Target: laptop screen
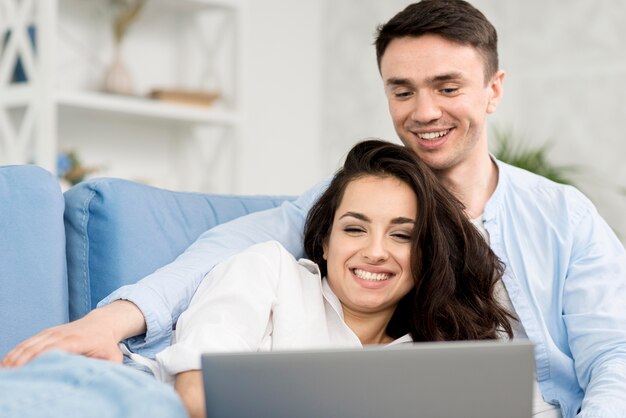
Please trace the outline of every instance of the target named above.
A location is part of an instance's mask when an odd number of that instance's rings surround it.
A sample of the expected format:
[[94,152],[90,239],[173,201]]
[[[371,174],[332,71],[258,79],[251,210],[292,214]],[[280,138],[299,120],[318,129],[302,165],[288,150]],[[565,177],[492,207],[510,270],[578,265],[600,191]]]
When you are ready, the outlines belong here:
[[208,418],[235,417],[324,417],[361,418],[366,417],[491,418],[527,418],[531,416],[534,367],[533,345],[526,340],[512,342],[490,341],[401,344],[397,346],[328,350],[223,354],[204,354],[202,358],[203,376],[207,414]]

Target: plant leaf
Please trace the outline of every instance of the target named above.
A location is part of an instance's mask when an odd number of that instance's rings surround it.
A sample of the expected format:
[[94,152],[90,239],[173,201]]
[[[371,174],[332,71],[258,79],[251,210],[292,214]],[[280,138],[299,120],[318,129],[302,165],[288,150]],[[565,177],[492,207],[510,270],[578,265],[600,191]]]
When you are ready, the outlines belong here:
[[493,128],[493,140],[495,147],[494,156],[499,160],[509,164],[529,171],[547,178],[559,183],[573,185],[573,182],[569,176],[579,171],[579,167],[572,165],[557,165],[549,161],[549,152],[553,145],[553,142],[547,142],[540,146],[535,148],[525,145],[523,141],[516,138],[511,129],[497,128]]

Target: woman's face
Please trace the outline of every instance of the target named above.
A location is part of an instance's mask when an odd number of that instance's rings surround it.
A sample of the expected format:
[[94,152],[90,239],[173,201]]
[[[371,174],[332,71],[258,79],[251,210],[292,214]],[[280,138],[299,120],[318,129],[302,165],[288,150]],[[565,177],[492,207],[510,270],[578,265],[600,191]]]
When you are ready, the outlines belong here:
[[367,314],[383,312],[391,315],[399,302],[414,286],[410,266],[411,237],[417,212],[416,196],[407,184],[394,177],[365,176],[348,183],[340,204],[334,215],[333,223],[328,241],[324,246],[324,257],[327,261],[328,281],[332,289],[342,303],[344,314]]

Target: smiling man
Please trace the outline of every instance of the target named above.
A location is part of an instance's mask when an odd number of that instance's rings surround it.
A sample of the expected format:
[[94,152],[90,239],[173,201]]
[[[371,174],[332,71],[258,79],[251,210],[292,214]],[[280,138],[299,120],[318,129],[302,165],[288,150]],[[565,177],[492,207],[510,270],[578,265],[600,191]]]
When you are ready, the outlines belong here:
[[[376,43],[378,63],[394,126],[403,143],[429,165],[442,183],[464,203],[466,212],[507,268],[497,288],[498,299],[515,315],[514,338],[529,338],[536,346],[536,417],[623,418],[626,408],[626,255],[624,248],[590,202],[580,192],[494,160],[487,151],[487,116],[495,111],[502,95],[504,73],[499,69],[496,31],[482,13],[463,0],[424,0],[407,7],[379,28]],[[131,350],[151,356],[169,344],[173,325],[205,275],[223,259],[257,242],[277,240],[298,257],[303,254],[301,239],[304,221],[314,199],[327,187],[325,183],[280,208],[254,214],[210,230],[174,262],[135,285],[118,290],[102,302],[104,306],[76,322],[39,335],[21,345],[5,359],[5,365],[19,365],[51,347],[114,359],[122,357],[116,345],[120,339],[144,333],[145,337],[125,341]],[[197,272],[186,277],[180,274],[184,271]]]

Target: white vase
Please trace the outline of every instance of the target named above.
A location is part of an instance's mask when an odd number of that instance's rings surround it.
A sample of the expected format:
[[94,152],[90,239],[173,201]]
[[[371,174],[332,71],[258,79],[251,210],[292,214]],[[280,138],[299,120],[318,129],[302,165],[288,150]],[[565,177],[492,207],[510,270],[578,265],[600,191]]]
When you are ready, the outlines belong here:
[[132,95],[134,91],[132,76],[123,59],[121,49],[118,45],[115,49],[112,62],[108,67],[104,75],[102,90],[106,92],[123,95]]

